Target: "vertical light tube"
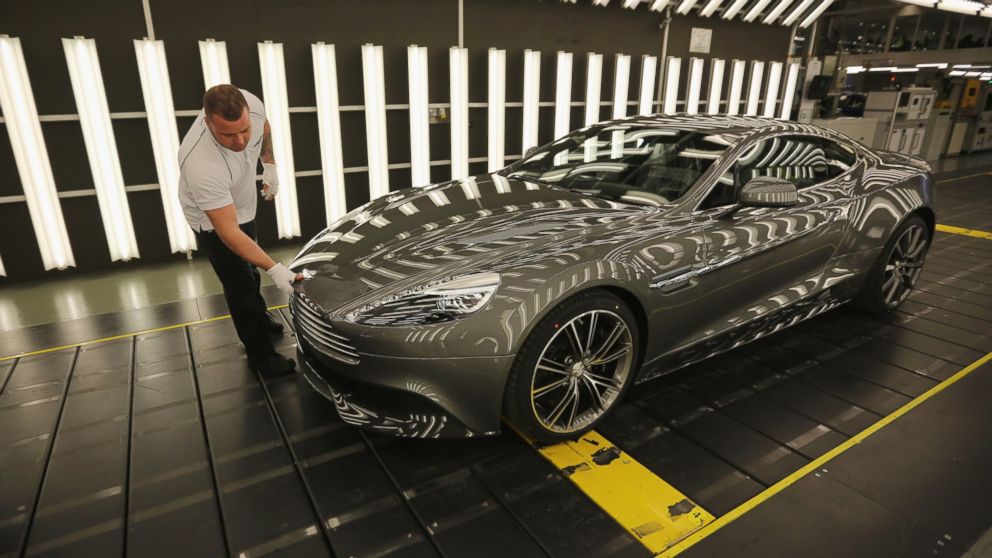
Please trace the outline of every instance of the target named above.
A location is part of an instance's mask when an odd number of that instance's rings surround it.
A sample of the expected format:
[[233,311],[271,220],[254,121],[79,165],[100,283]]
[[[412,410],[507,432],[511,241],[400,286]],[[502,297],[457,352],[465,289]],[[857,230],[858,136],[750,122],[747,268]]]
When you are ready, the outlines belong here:
[[554,140],[563,137],[570,131],[570,111],[572,80],[572,67],[573,57],[572,53],[559,51],[557,55],[556,88],[555,99],[555,117]]
[[428,79],[427,48],[414,45],[408,47],[408,75],[411,169],[411,185],[416,187],[431,184],[430,173],[428,101]]
[[506,50],[490,48],[488,56],[488,172],[495,172],[505,166],[505,100],[506,78]]
[[[599,121],[599,114],[602,82],[602,54],[590,53],[587,56],[587,70],[584,124],[588,126],[594,124]],[[597,159],[597,143],[594,137],[584,142],[584,160],[588,162]]]
[[94,39],[76,38],[62,40],[90,167],[93,178],[102,220],[112,261],[129,260],[139,256],[112,126]]
[[75,264],[57,194],[30,82],[27,72],[19,39],[0,34],[0,107],[3,113],[20,180],[26,199],[35,235],[45,269],[64,269]]
[[325,221],[328,226],[347,214],[343,162],[335,46],[319,42],[311,45],[315,80],[315,87],[325,207]]
[[540,81],[540,69],[541,55],[540,51],[524,50],[524,59],[523,102],[523,118],[521,150],[524,154],[529,149],[538,145],[538,124]]
[[205,90],[219,84],[227,84],[231,82],[225,42],[212,39],[207,39],[204,41],[199,41],[199,48],[203,73]]
[[[630,55],[617,54],[615,58],[614,71],[614,80],[612,114],[613,119],[625,118],[627,111],[627,105],[630,75]],[[611,152],[611,158],[618,159],[623,156],[624,133],[621,131],[616,131],[612,133]]]
[[711,60],[709,93],[707,101],[707,113],[712,115],[719,114],[723,84],[723,78],[725,66],[725,61],[721,59],[715,58]]
[[791,117],[791,113],[798,77],[799,67],[799,63],[790,63],[788,67],[788,71],[785,89],[782,102],[782,106],[780,114],[780,119],[788,121]]
[[457,47],[451,47],[449,51],[450,90],[451,162],[451,179],[459,179],[468,177],[468,49]]
[[769,118],[774,117],[776,104],[778,99],[779,90],[783,66],[782,62],[773,62],[770,66],[768,82],[767,83],[765,103],[763,116]]
[[687,86],[686,103],[685,113],[689,114],[697,114],[701,91],[703,68],[703,62],[702,58],[692,57],[689,64],[689,78]]
[[649,115],[654,114],[654,100],[655,82],[657,70],[657,58],[653,56],[645,55],[642,57],[639,100],[638,114],[643,115]]
[[266,118],[270,126],[273,151],[279,182],[279,193],[274,199],[277,221],[278,238],[293,238],[301,235],[298,206],[288,100],[282,44],[266,41],[258,44],[258,50],[263,90],[263,98],[266,108]]
[[178,196],[179,169],[176,155],[179,149],[179,138],[163,41],[145,40],[133,40],[137,60],[147,118],[151,136],[154,157],[171,252],[187,252],[196,249],[195,236],[186,221]]
[[389,193],[388,156],[386,133],[384,79],[382,47],[366,43],[362,48],[363,78],[366,130],[370,200],[374,200]]
[[5,277],[7,276],[4,265],[1,257],[0,260],[0,277]]
[[630,55],[617,54],[615,58],[612,115],[612,119],[618,119],[626,116],[630,75]]
[[677,57],[670,57],[668,59],[668,65],[666,73],[665,95],[663,102],[663,113],[668,114],[675,114],[677,109],[677,90],[680,79],[681,59]]
[[781,23],[784,25],[791,25],[807,10],[814,0],[802,0],[802,2],[791,11],[788,15]]
[[735,59],[732,64],[732,70],[730,88],[728,96],[727,115],[737,115],[739,112],[742,93],[746,64],[745,60]]
[[757,114],[760,97],[760,92],[764,69],[764,62],[760,61],[752,60],[750,67],[750,75],[748,91],[745,114],[747,116],[756,116]]

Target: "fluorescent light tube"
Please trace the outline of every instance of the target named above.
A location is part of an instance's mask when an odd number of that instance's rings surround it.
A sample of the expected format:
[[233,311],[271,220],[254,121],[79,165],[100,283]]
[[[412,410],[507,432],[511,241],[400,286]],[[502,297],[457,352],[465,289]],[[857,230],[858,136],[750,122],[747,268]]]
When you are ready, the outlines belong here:
[[721,59],[715,58],[711,60],[709,95],[707,101],[707,113],[712,115],[719,114],[720,105],[723,85],[723,77],[725,66],[725,61]]
[[45,269],[64,269],[75,264],[58,198],[45,143],[19,39],[0,34],[0,102],[16,165]]
[[799,68],[799,63],[789,63],[785,89],[780,114],[780,119],[788,121],[791,117],[791,112],[798,78]]
[[782,25],[792,25],[809,7],[816,0],[802,0],[781,22]]
[[750,77],[746,105],[745,116],[756,116],[760,99],[760,92],[764,69],[764,62],[755,60],[752,60],[750,66]]
[[1,257],[0,260],[0,277],[5,277],[7,276],[4,265]]
[[736,115],[739,113],[741,97],[742,97],[743,86],[746,64],[745,60],[735,59],[732,64],[732,68],[730,90],[728,97],[727,110],[726,115]]
[[652,4],[649,6],[649,10],[659,12],[663,11],[667,7],[671,0],[653,0]]
[[506,50],[490,48],[488,52],[488,153],[487,164],[488,172],[495,172],[505,166],[505,100],[506,78]]
[[204,41],[199,41],[199,48],[204,81],[204,89],[208,89],[219,84],[227,84],[231,82],[225,42],[212,39],[207,39]]
[[573,57],[572,53],[560,51],[557,54],[555,109],[554,140],[563,137],[570,131],[570,111],[572,80],[572,69]]
[[146,39],[133,41],[151,138],[160,193],[172,253],[187,252],[196,249],[195,235],[187,222],[178,197],[179,169],[176,155],[180,145],[164,46],[164,42]]
[[748,0],[735,0],[730,6],[727,10],[725,10],[721,17],[724,19],[730,20],[739,13],[742,8],[747,4]]
[[723,0],[710,0],[698,14],[704,17],[710,17],[719,7],[722,3]]
[[642,57],[640,87],[639,104],[638,114],[643,115],[650,115],[655,113],[654,104],[655,85],[657,69],[657,58],[653,56],[643,55]]
[[687,85],[686,102],[685,112],[688,114],[697,114],[699,104],[703,70],[703,61],[701,58],[691,57],[689,63],[689,77]]
[[948,63],[928,63],[924,64],[917,64],[916,67],[921,68],[933,68],[944,69],[948,67]]
[[869,68],[868,71],[871,72],[891,72],[897,69],[895,68],[897,67],[886,66],[888,67],[881,67]]
[[834,0],[822,0],[820,4],[800,23],[800,28],[806,28],[811,24],[832,4]]
[[258,52],[259,56],[266,116],[271,132],[273,151],[279,182],[279,193],[274,199],[277,221],[278,238],[293,238],[301,235],[295,176],[295,171],[283,50],[283,44],[266,41],[258,44]]
[[62,40],[86,149],[110,254],[113,261],[122,260],[126,261],[139,256],[128,202],[104,87],[94,39],[76,38]]
[[613,99],[612,114],[613,119],[624,118],[626,115],[629,85],[630,65],[630,55],[617,54],[615,58]]
[[763,116],[769,118],[774,117],[776,104],[778,99],[779,90],[783,67],[783,63],[779,62],[771,62],[766,91],[766,96]]
[[[586,93],[584,123],[587,127],[599,121],[602,69],[602,54],[588,53],[587,60]],[[597,157],[597,141],[594,137],[584,141],[584,161],[589,162],[594,161]]]
[[964,71],[951,71],[950,73],[949,71],[949,76],[955,77],[962,76],[963,76],[967,73]]
[[681,0],[681,1],[676,9],[676,13],[683,15],[687,14],[696,4],[697,0]]
[[538,145],[538,129],[540,82],[540,71],[541,55],[540,51],[528,50],[524,51],[523,109],[522,143],[521,145],[522,153],[526,153],[527,150]]
[[892,71],[894,73],[903,73],[918,72],[920,68],[897,68]]
[[847,74],[853,74],[862,73],[868,70],[863,66],[849,66],[845,68]]
[[601,95],[602,59],[602,54],[588,53],[587,58],[586,91],[584,124],[587,126],[599,122],[600,99]]
[[677,109],[677,91],[680,78],[681,62],[681,58],[669,56],[668,63],[665,79],[665,93],[662,112],[666,114],[675,114]]
[[770,24],[779,18],[784,11],[786,9],[792,4],[793,0],[779,0],[778,4],[775,7],[762,21],[765,24]]
[[411,185],[415,187],[431,184],[430,173],[428,95],[428,67],[427,48],[411,45],[407,49],[408,67],[408,89],[410,132],[411,166]]
[[311,45],[315,80],[318,126],[320,144],[326,224],[329,226],[347,213],[343,163],[335,46],[318,42]]
[[450,47],[449,52],[450,95],[451,159],[451,179],[457,179],[468,177],[468,53],[467,49],[458,47]]
[[982,10],[986,8],[985,4],[978,2],[974,2],[966,0],[940,0],[936,7],[941,10],[968,15],[976,15]]
[[758,2],[751,8],[743,18],[744,21],[749,22],[753,21],[771,2],[773,0],[758,0]]
[[389,193],[388,154],[386,132],[383,59],[381,46],[366,44],[362,46],[363,79],[366,131],[370,200],[374,200]]

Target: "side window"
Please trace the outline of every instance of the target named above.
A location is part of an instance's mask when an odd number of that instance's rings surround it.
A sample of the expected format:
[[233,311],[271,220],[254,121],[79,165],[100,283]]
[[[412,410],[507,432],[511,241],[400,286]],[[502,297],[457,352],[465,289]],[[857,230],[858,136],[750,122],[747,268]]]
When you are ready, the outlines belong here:
[[821,142],[824,148],[824,154],[826,161],[828,178],[834,178],[846,172],[855,164],[857,159],[853,150],[847,146],[827,139],[822,139]]
[[738,162],[738,185],[741,186],[757,176],[771,176],[791,181],[799,189],[810,187],[820,183],[830,178],[827,162],[823,147],[817,138],[783,136],[764,140],[756,144],[755,148],[743,154]]

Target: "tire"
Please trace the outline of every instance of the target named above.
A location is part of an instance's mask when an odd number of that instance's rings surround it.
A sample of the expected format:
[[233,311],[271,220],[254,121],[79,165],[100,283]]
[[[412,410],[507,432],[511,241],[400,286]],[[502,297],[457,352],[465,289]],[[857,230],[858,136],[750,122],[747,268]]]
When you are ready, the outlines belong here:
[[903,221],[891,236],[874,264],[854,301],[859,308],[875,314],[884,315],[898,307],[908,296],[914,287],[920,275],[931,240],[930,228],[921,216],[914,214]]
[[[504,412],[506,417],[521,433],[539,442],[555,442],[575,438],[593,428],[616,407],[636,376],[641,354],[641,342],[634,314],[620,298],[603,289],[593,289],[568,298],[542,319],[525,340],[510,371],[504,395]],[[590,344],[589,329],[593,332]]]

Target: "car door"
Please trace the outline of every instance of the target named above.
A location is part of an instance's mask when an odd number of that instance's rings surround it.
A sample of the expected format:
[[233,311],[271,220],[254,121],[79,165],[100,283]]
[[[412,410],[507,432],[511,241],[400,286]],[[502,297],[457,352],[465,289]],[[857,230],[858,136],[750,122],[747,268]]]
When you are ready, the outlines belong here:
[[[815,136],[781,135],[756,141],[742,151],[735,165],[733,188],[714,189],[701,207],[700,218],[704,218],[703,234],[706,248],[705,271],[699,275],[700,289],[707,294],[698,312],[705,317],[705,324],[697,331],[700,339],[719,334],[789,305],[820,290],[822,272],[838,247],[847,228],[848,195],[856,181],[858,170],[854,164],[839,169],[834,161],[828,160],[828,150],[837,148],[832,143]],[[771,208],[743,207],[733,211],[737,193],[748,180],[760,176],[772,176],[792,182],[798,189],[798,204],[790,207]]]

